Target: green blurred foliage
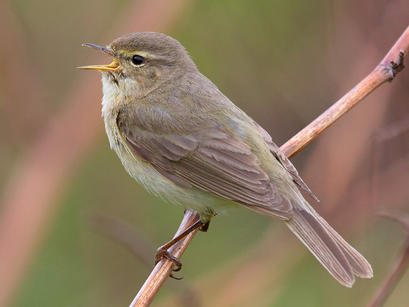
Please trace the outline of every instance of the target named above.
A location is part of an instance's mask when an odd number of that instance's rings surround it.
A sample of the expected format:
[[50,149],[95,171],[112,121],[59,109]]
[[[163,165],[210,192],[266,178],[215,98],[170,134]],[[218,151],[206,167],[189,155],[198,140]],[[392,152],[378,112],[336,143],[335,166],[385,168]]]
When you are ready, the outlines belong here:
[[[328,48],[334,23],[332,2],[317,0],[311,1],[247,0],[209,1],[196,0],[191,3],[169,33],[183,43],[203,73],[216,83],[225,94],[266,128],[280,145],[323,110],[339,94],[328,67]],[[148,194],[127,175],[104,137],[79,165],[55,207],[55,216],[16,297],[13,306],[127,306],[151,269],[122,246],[91,228],[90,217],[95,213],[116,217],[132,225],[151,245],[152,263],[155,248],[169,239],[175,230],[183,214],[182,208],[164,203]],[[109,43],[104,40],[131,1],[96,0],[78,1],[34,1],[16,0],[11,3],[23,26],[28,49],[42,82],[47,85],[48,110],[51,115],[59,106],[81,72],[73,71],[73,67],[92,61],[91,55],[79,46],[81,42]],[[271,283],[271,292],[264,293],[252,306],[361,306],[367,302],[385,275],[397,251],[401,238],[400,231],[380,222],[364,229],[352,238],[369,260],[374,263],[376,278],[370,281],[360,280],[352,290],[343,288],[334,281],[306,251],[281,281]],[[153,306],[181,289],[218,272],[235,258],[252,249],[274,221],[245,210],[238,210],[213,219],[208,233],[199,233],[183,258],[183,282],[169,280],[159,294]],[[408,299],[403,290],[409,283],[406,277],[388,306],[404,306]],[[4,170],[0,183],[5,181],[13,147],[3,154],[0,170]],[[206,297],[213,294],[198,292],[199,300],[206,306]],[[309,150],[296,160],[299,166],[303,165]],[[281,242],[272,242],[279,254]]]

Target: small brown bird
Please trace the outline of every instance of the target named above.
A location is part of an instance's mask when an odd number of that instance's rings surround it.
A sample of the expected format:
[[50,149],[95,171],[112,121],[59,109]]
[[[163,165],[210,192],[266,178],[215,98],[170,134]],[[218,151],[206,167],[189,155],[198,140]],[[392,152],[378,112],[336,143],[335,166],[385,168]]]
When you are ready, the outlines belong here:
[[[101,71],[103,88],[102,112],[110,145],[116,152],[129,174],[151,192],[168,201],[196,211],[200,214],[200,220],[182,235],[194,229],[208,224],[212,217],[233,207],[240,205],[257,212],[281,219],[337,281],[350,288],[356,277],[371,278],[373,274],[371,266],[364,257],[345,241],[306,201],[298,189],[302,189],[315,198],[292,164],[279,149],[265,130],[221,93],[219,89],[200,72],[181,44],[173,38],[159,33],[145,32],[125,35],[115,40],[107,47],[90,44],[85,45],[98,49],[113,57],[112,64],[85,66],[80,68]],[[165,244],[159,251],[158,258],[167,257],[180,265],[179,261],[165,251],[183,235]]]

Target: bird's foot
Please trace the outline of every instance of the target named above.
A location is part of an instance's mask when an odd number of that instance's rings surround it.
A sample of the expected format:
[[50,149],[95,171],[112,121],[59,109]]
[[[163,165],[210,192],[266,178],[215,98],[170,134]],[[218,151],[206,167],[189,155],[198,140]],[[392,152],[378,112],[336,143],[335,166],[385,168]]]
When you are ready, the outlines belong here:
[[210,222],[211,221],[209,221],[205,223],[200,227],[200,231],[205,232],[207,232],[209,228]]
[[[163,259],[167,259],[172,262],[174,263],[175,267],[173,270],[173,272],[177,272],[181,270],[182,266],[180,259],[172,255],[168,250],[161,247],[161,248],[158,249],[156,254],[155,257],[155,265],[161,261]],[[175,279],[180,280],[184,278],[182,277],[175,277],[172,272],[172,274],[169,276]]]

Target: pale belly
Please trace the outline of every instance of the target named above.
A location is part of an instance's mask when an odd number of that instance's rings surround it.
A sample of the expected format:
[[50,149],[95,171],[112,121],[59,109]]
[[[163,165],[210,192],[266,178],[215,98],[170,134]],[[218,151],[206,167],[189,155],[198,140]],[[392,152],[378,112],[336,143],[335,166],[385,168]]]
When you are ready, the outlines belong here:
[[133,154],[128,146],[124,142],[118,130],[116,123],[110,122],[106,118],[105,123],[106,130],[110,143],[111,147],[117,154],[128,174],[141,184],[150,192],[168,202],[179,205],[187,209],[191,209],[198,212],[201,216],[203,223],[216,214],[220,214],[231,208],[239,206],[235,202],[223,199],[215,195],[194,187],[189,188],[178,186],[162,175],[148,163]]
[[162,199],[174,204],[177,204],[185,208],[194,210],[200,214],[203,222],[207,222],[213,215],[223,213],[228,209],[239,206],[235,202],[223,199],[215,195],[194,187],[191,188],[181,187],[175,184],[163,176],[148,163],[133,154],[122,138],[116,123],[116,118],[117,110],[115,110],[121,98],[121,93],[107,79],[107,75],[103,74],[102,79],[103,89],[102,112],[104,119],[106,132],[112,149],[116,152],[128,174],[141,184],[149,191]]

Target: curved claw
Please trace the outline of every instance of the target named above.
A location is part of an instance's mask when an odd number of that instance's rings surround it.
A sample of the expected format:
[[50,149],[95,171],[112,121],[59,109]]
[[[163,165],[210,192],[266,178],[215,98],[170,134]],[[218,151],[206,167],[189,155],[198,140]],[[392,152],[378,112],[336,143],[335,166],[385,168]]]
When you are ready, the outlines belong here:
[[[156,254],[155,259],[155,265],[163,259],[167,259],[174,263],[175,267],[173,270],[173,272],[177,272],[181,270],[182,269],[182,265],[181,261],[166,250],[164,249],[159,248]],[[172,272],[170,275],[170,277],[174,279],[179,280],[183,279],[183,277],[175,277]]]
[[172,270],[175,271],[180,271],[182,267],[182,265],[181,260],[174,256],[166,250],[160,249],[158,249],[158,250],[155,257],[155,265],[163,259],[167,259],[174,263],[177,266]]
[[176,280],[181,280],[184,278],[182,277],[177,277],[172,274],[174,273],[172,273],[168,276]]
[[175,263],[175,267],[173,268],[173,272],[177,272],[181,270],[182,269],[182,265],[179,260],[179,263]]

